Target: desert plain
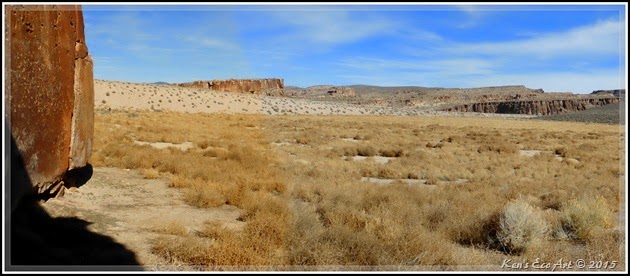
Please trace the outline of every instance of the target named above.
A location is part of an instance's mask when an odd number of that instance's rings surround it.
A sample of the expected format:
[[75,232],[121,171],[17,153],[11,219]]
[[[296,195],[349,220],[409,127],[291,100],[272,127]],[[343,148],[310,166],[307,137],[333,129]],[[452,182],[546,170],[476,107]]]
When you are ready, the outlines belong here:
[[[537,268],[531,264],[556,264],[558,260],[585,261],[584,271],[623,269],[625,233],[624,193],[625,157],[624,125],[618,123],[587,122],[555,116],[446,112],[427,105],[397,107],[345,99],[271,96],[215,91],[168,85],[95,80],[94,143],[90,160],[94,173],[85,185],[67,190],[64,195],[41,203],[52,217],[77,217],[90,222],[89,230],[110,237],[134,253],[143,270],[411,270],[432,270],[551,271],[551,267]],[[86,249],[86,256],[115,264],[119,253]],[[619,116],[620,103],[579,112],[597,113],[598,108]]]

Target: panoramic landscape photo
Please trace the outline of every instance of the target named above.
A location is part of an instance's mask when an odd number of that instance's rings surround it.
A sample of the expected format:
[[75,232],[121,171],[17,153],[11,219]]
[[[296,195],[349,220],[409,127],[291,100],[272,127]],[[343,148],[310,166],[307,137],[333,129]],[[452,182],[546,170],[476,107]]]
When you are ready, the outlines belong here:
[[252,5],[85,5],[31,5],[3,4],[5,46],[4,105],[4,172],[5,270],[256,271],[477,271],[510,272],[536,271],[627,272],[626,78],[627,56],[627,4],[587,5],[360,5],[280,4]]

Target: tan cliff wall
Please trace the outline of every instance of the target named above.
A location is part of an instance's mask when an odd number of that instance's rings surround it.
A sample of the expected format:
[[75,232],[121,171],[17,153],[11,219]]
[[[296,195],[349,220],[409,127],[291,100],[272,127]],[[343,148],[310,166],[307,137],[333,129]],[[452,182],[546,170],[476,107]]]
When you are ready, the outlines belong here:
[[442,111],[472,112],[491,113],[517,114],[536,115],[549,115],[584,110],[590,108],[619,102],[619,98],[592,98],[588,99],[568,99],[546,100],[523,101],[490,102],[474,103],[461,105],[444,109]]
[[185,87],[205,89],[209,89],[218,91],[242,93],[263,94],[266,90],[275,89],[284,89],[284,80],[282,79],[270,78],[272,79],[236,79],[222,80],[202,81],[198,81],[176,84],[181,87]]
[[[31,188],[14,182],[12,177],[12,203],[26,193],[53,194],[63,190],[64,177],[69,170],[86,166],[91,152],[93,131],[94,99],[93,76],[93,65],[85,40],[83,18],[81,7],[76,5],[67,6],[51,5],[6,6],[6,27],[7,63],[6,102],[8,106],[5,112],[15,148],[12,154],[12,160],[21,160],[24,164],[12,164],[12,174],[27,174]],[[20,165],[23,165],[24,172],[18,172]]]

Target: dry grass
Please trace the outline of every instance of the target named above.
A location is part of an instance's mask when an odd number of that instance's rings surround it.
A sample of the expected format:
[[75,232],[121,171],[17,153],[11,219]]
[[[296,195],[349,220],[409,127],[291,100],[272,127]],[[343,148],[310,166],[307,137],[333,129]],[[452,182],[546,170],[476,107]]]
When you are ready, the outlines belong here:
[[152,168],[148,168],[150,169],[142,169],[141,172],[144,178],[147,179],[155,179],[159,177],[160,175],[159,170]]
[[[276,260],[277,251],[282,251],[284,238],[282,234],[290,227],[287,222],[292,214],[287,207],[286,186],[274,166],[275,162],[266,141],[262,141],[263,135],[259,131],[246,129],[245,125],[261,121],[259,116],[212,116],[193,114],[139,112],[135,113],[116,112],[106,115],[97,116],[95,127],[95,145],[91,161],[94,166],[110,166],[140,170],[147,179],[161,174],[170,175],[170,187],[184,189],[184,198],[190,205],[202,208],[209,208],[230,204],[244,209],[245,214],[241,219],[247,223],[243,234],[228,236],[205,249],[203,258],[187,250],[189,243],[195,243],[197,237],[189,236],[173,240],[156,242],[156,252],[173,261],[182,261],[195,265],[246,265],[279,264],[283,262]],[[176,148],[156,149],[146,145],[141,146],[133,143],[133,139],[143,141],[180,143],[190,141],[200,146],[183,152]],[[223,258],[210,258],[207,256],[226,256]],[[255,255],[255,261],[250,257]]]
[[[171,177],[171,186],[183,189],[188,204],[206,208],[229,204],[244,209],[241,219],[247,224],[241,232],[210,224],[200,233],[155,240],[154,252],[172,261],[201,266],[205,269],[268,269],[289,265],[307,269],[350,265],[399,269],[449,269],[460,265],[487,266],[498,270],[503,259],[517,256],[554,261],[561,257],[593,260],[597,254],[619,261],[619,233],[614,230],[617,223],[610,218],[619,211],[619,183],[625,172],[620,163],[619,128],[607,125],[466,118],[421,117],[287,116],[220,115],[140,112],[134,113],[115,112],[96,116],[95,143],[91,164],[143,170],[153,169]],[[133,144],[133,139],[145,141],[192,142],[199,146],[185,152],[175,149],[158,149]],[[429,185],[397,183],[382,185],[360,181],[365,176],[393,179],[425,179]],[[532,157],[518,155],[522,149],[547,151]],[[385,164],[374,162],[380,156],[395,157]],[[342,156],[367,156],[367,160],[353,161]],[[466,179],[465,184],[452,184],[459,179]],[[559,228],[571,239],[562,239]],[[270,142],[286,142],[290,144],[279,146]],[[341,140],[353,136],[359,141]],[[555,151],[565,159],[557,160]]]
[[508,252],[516,254],[524,251],[529,248],[532,244],[540,243],[544,239],[548,229],[547,224],[540,212],[523,200],[519,199],[509,203],[506,207],[501,217],[499,229],[497,236],[500,243]]
[[612,213],[609,209],[607,202],[602,198],[589,198],[578,199],[570,199],[562,209],[562,217],[563,231],[568,232],[568,236],[583,241],[591,241],[597,237],[604,235],[604,232],[617,224]]
[[182,236],[187,235],[188,231],[185,226],[180,223],[182,222],[172,221],[162,221],[158,223],[155,223],[155,225],[152,230],[158,233],[159,233],[171,235]]

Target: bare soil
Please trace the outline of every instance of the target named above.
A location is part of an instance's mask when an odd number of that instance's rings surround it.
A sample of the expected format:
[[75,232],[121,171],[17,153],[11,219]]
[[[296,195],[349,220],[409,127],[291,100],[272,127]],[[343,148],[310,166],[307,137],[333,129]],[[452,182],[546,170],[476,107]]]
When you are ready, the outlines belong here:
[[[128,249],[135,253],[138,263],[150,270],[164,270],[172,267],[167,261],[152,253],[151,246],[153,240],[169,234],[160,229],[173,224],[184,226],[189,233],[201,230],[205,223],[219,223],[225,227],[237,230],[241,228],[244,223],[238,220],[242,210],[234,206],[226,205],[216,208],[197,208],[186,204],[183,199],[182,190],[169,187],[167,179],[163,178],[155,179],[145,179],[138,171],[114,168],[96,167],[90,180],[84,185],[78,188],[70,188],[63,197],[51,199],[41,205],[51,217],[75,217],[89,222],[88,230],[111,237],[114,241],[123,245]],[[178,270],[187,269],[179,266]]]

